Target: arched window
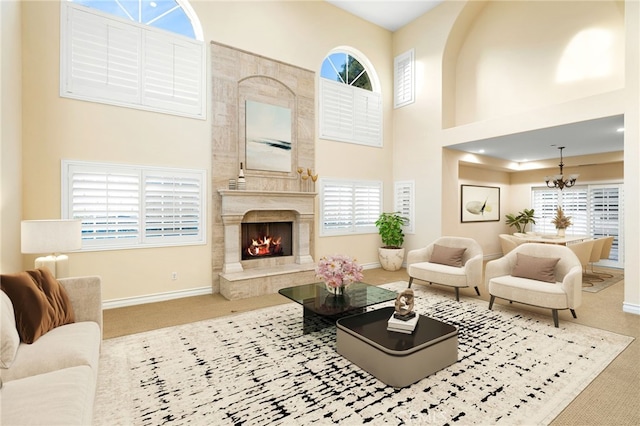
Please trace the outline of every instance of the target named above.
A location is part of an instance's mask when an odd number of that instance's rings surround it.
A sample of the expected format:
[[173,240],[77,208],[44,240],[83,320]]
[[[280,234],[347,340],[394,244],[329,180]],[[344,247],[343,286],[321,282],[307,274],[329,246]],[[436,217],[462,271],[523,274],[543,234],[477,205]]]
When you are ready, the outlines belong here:
[[333,53],[326,57],[322,65],[321,77],[341,83],[371,91],[372,89],[371,82],[365,68],[356,58],[345,52]]
[[206,107],[205,87],[206,67],[202,28],[196,15],[186,0],[70,0],[61,2],[61,96],[72,98],[204,119]]
[[332,51],[323,61],[320,73],[320,138],[380,147],[382,146],[382,100],[377,79],[372,67],[363,55],[350,48],[339,48]]
[[186,1],[176,0],[131,0],[127,1],[111,0],[68,0],[88,7],[102,11],[108,14],[117,16],[123,19],[154,27],[179,34],[199,40],[203,40],[202,30],[194,11]]

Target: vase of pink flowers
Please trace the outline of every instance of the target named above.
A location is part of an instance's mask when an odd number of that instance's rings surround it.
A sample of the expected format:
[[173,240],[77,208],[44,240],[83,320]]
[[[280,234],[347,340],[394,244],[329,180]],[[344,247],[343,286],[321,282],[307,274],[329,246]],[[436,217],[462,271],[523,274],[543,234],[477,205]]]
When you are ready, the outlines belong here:
[[361,281],[363,277],[362,268],[355,260],[348,256],[344,255],[333,255],[335,256],[322,257],[315,269],[316,277],[322,280],[325,284],[328,292],[338,295],[343,295],[346,288],[352,283]]

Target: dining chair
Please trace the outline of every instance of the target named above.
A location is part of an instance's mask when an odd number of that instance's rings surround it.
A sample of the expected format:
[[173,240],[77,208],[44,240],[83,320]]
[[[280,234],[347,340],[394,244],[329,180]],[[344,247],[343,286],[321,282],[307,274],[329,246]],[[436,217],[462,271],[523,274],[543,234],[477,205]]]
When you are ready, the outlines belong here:
[[586,274],[588,265],[589,265],[594,244],[596,240],[590,239],[581,242],[568,245],[567,247],[573,251],[576,255],[582,266],[583,274],[583,281],[582,286],[585,287],[593,286],[593,283],[587,280]]
[[594,242],[591,253],[590,257],[589,262],[591,266],[591,273],[585,274],[584,278],[589,282],[600,282],[604,280],[599,275],[594,272],[593,263],[600,261],[601,256],[603,248],[605,241],[605,237],[593,239]]
[[[614,241],[615,236],[607,236],[601,238],[605,240],[604,241],[601,254],[600,255],[600,260],[606,260],[610,258],[612,246]],[[592,266],[592,274],[595,274],[603,278],[609,278],[613,277],[613,274],[602,272],[595,272],[593,269],[593,263]]]

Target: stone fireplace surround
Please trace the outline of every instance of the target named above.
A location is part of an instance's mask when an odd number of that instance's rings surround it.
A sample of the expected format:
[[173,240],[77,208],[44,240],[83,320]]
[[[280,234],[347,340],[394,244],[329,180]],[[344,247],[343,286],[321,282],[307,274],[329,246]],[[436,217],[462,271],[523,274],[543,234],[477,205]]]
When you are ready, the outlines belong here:
[[[313,235],[315,193],[307,192],[218,190],[222,200],[221,213],[224,230],[224,262],[220,276],[220,294],[230,300],[275,293],[282,288],[309,283],[316,281],[314,271],[315,263],[310,251]],[[241,260],[241,223],[258,221],[293,221],[293,255],[273,258]]]
[[[211,136],[212,156],[211,182],[214,189],[212,193],[211,240],[212,248],[212,293],[219,293],[229,300],[275,293],[281,288],[317,281],[314,272],[314,215],[315,192],[301,192],[301,178],[298,170],[311,170],[315,168],[315,72],[219,43],[211,41],[212,132]],[[289,171],[267,171],[245,168],[246,190],[228,190],[230,179],[238,177],[240,162],[246,164],[245,147],[246,101],[253,101],[291,109],[292,123],[292,142],[291,167]],[[241,261],[240,249],[229,247],[240,245],[241,221],[284,221],[286,215],[286,220],[294,223],[293,255]]]

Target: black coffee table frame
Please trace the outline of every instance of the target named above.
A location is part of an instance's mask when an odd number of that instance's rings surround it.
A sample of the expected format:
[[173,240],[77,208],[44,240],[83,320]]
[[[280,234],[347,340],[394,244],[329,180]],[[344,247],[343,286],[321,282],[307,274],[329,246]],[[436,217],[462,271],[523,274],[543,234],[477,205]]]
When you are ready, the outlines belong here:
[[328,292],[324,283],[316,283],[286,288],[279,290],[280,294],[303,306],[303,329],[305,334],[322,329],[335,324],[338,319],[348,316],[364,312],[369,306],[388,301],[395,300],[397,296],[396,292],[376,286],[358,282],[350,285],[345,291],[343,296],[338,296]]

